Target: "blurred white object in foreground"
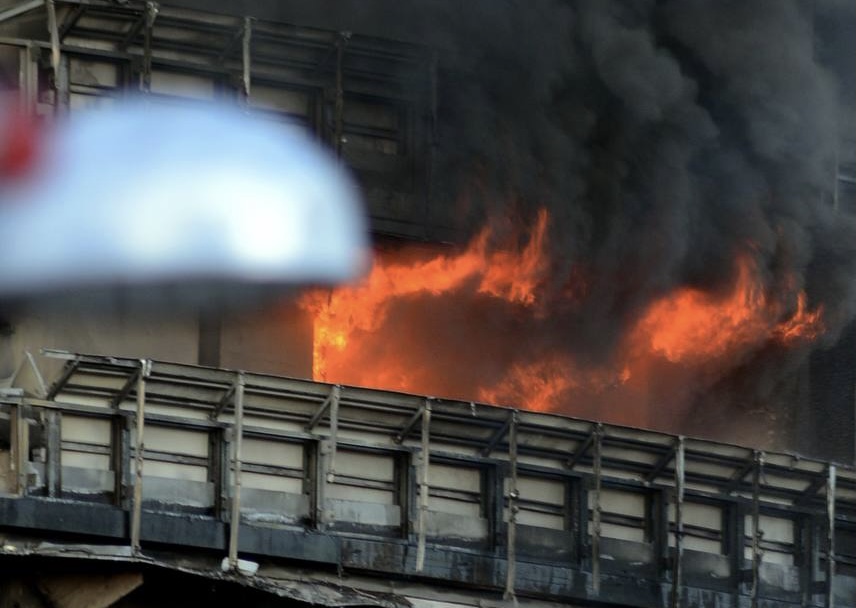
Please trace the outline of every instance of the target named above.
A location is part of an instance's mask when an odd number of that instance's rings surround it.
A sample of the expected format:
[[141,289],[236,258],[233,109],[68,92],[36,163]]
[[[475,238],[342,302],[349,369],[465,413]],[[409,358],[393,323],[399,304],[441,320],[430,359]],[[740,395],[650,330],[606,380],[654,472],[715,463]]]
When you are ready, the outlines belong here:
[[271,286],[341,282],[355,277],[366,267],[366,227],[356,186],[337,161],[306,136],[221,105],[158,105],[137,99],[106,109],[76,114],[52,132],[52,138],[40,146],[42,154],[27,179],[0,185],[0,296],[31,297],[49,292],[84,288],[143,287],[151,285],[236,284]]

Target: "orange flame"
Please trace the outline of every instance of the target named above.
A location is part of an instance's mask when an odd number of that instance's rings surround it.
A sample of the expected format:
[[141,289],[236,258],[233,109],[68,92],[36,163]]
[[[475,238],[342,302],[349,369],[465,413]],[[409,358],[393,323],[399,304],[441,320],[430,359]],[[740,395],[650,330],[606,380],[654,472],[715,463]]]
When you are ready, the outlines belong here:
[[733,291],[721,297],[693,288],[682,288],[654,302],[642,317],[636,328],[638,334],[647,337],[647,348],[672,362],[693,363],[744,352],[761,345],[773,336],[786,343],[801,339],[812,339],[822,332],[821,307],[812,312],[806,311],[806,293],[800,292],[797,296],[798,309],[794,315],[783,320],[781,308],[777,301],[771,302],[764,292],[758,270],[753,259],[747,255],[737,259],[738,272]]
[[826,330],[822,321],[823,306],[819,306],[813,311],[807,311],[806,293],[802,291],[797,296],[797,310],[791,318],[784,321],[777,326],[774,333],[779,340],[786,344],[796,341],[813,341]]
[[[691,387],[693,370],[715,365],[726,368],[745,354],[774,341],[784,347],[814,339],[824,331],[821,307],[809,310],[804,291],[784,289],[795,301],[795,311],[789,311],[782,300],[765,291],[763,278],[754,258],[748,254],[737,257],[734,285],[723,293],[712,293],[696,288],[680,287],[651,303],[624,338],[617,357],[609,364],[593,367],[575,359],[571,353],[552,350],[517,352],[513,333],[495,338],[510,345],[496,372],[473,379],[469,386],[446,389],[445,353],[423,348],[419,353],[438,352],[435,358],[404,361],[413,353],[411,326],[428,327],[430,322],[422,318],[390,319],[396,303],[449,295],[473,298],[477,294],[510,307],[510,318],[522,313],[536,320],[546,318],[542,289],[551,265],[546,254],[548,217],[546,211],[539,212],[523,246],[492,247],[495,238],[489,229],[482,230],[463,250],[438,255],[412,245],[393,252],[380,252],[369,275],[358,285],[306,293],[300,305],[314,317],[313,377],[317,380],[428,394],[449,390],[448,396],[510,405],[536,410],[556,410],[573,404],[599,408],[622,402],[647,403],[648,390],[661,384],[657,377],[665,370],[690,370],[683,383]],[[569,301],[586,298],[592,277],[574,267],[569,283],[561,289],[559,297]],[[647,424],[646,412],[623,407],[621,413],[598,410],[592,415],[627,424]],[[473,356],[488,360],[496,356],[490,345],[478,345]],[[418,315],[432,315],[419,308]]]
[[504,377],[496,386],[477,390],[478,399],[483,402],[521,406],[528,410],[541,411],[557,410],[557,405],[568,399],[570,391],[578,390],[587,393],[600,393],[622,386],[631,379],[631,370],[627,366],[617,372],[607,369],[582,370],[578,367],[569,356],[556,353],[549,353],[533,361],[513,364]]
[[554,408],[565,392],[578,386],[572,366],[568,360],[557,356],[550,356],[540,360],[513,365],[503,380],[496,387],[482,388],[478,391],[478,399],[483,402],[494,403],[524,404],[526,409],[538,411],[548,411]]
[[[526,306],[535,305],[537,288],[547,270],[547,259],[544,253],[546,241],[547,213],[542,209],[537,216],[529,241],[521,251],[507,250],[489,251],[490,229],[483,229],[462,252],[409,263],[377,259],[368,277],[355,286],[326,291],[312,291],[302,298],[301,305],[314,315],[313,375],[315,379],[326,381],[341,381],[342,371],[330,375],[331,360],[346,358],[354,332],[374,332],[383,325],[389,306],[398,299],[421,293],[436,295],[457,290],[467,283],[474,282],[477,292]],[[404,376],[398,373],[399,380],[375,386],[408,390]]]

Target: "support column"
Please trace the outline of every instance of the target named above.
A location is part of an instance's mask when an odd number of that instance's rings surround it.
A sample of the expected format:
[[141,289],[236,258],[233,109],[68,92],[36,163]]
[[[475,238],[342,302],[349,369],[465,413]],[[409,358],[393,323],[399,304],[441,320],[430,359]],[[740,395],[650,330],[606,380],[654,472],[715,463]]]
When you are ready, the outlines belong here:
[[594,430],[593,441],[593,464],[594,486],[593,490],[594,504],[592,519],[592,537],[591,541],[592,557],[592,581],[594,595],[600,595],[600,549],[601,527],[601,485],[602,449],[603,427],[599,423]]
[[326,484],[335,482],[335,461],[337,448],[338,422],[338,413],[342,390],[341,386],[334,385],[329,394],[305,428],[306,432],[313,432],[314,428],[321,421],[329,407],[329,425],[330,433],[328,437],[320,440],[319,445],[317,462],[315,464],[316,480],[314,492],[315,522],[318,528],[323,528],[333,522],[333,515],[325,510]]
[[45,414],[46,453],[45,472],[45,478],[47,495],[52,498],[56,498],[60,497],[62,484],[61,479],[61,425],[62,413],[56,410],[48,410]]
[[25,406],[21,404],[11,405],[10,414],[10,437],[11,441],[10,458],[10,466],[13,477],[13,491],[20,496],[25,495],[27,490],[27,467],[29,460],[29,429],[25,414]]
[[140,363],[140,372],[137,379],[136,428],[135,467],[135,474],[131,523],[131,547],[134,552],[140,552],[140,534],[142,506],[142,492],[144,457],[145,398],[146,386],[146,380],[151,370],[151,361],[143,359]]
[[243,414],[245,379],[243,372],[238,372],[236,380],[234,398],[234,433],[232,466],[233,482],[233,489],[231,499],[230,532],[228,561],[231,570],[236,570],[238,566],[238,549],[240,522],[242,451],[243,421]]
[[151,89],[152,45],[152,32],[155,20],[159,10],[158,3],[151,1],[147,1],[145,5],[144,24],[143,67],[141,88],[144,93],[149,93]]
[[515,409],[511,415],[511,420],[509,430],[509,474],[508,506],[509,514],[507,532],[507,566],[504,599],[513,599],[515,595],[516,567],[516,527],[519,495],[517,462],[518,456],[517,436],[518,422],[518,413]]
[[835,608],[834,590],[835,568],[835,542],[836,494],[836,469],[835,465],[829,465],[826,497],[827,499],[827,558],[826,581],[826,597],[825,608]]
[[252,26],[252,19],[249,17],[245,17],[242,38],[242,91],[245,103],[248,102],[251,92],[251,48]]
[[426,546],[428,501],[429,493],[430,441],[431,404],[430,399],[426,399],[422,415],[421,440],[421,462],[418,486],[419,490],[419,507],[417,532],[418,536],[417,541],[416,572],[422,572],[424,565]]
[[764,462],[764,453],[757,450],[754,454],[753,481],[752,512],[753,529],[752,544],[752,584],[750,592],[751,604],[752,608],[758,608],[760,586],[761,542],[763,534],[760,528],[760,486],[762,473]]
[[671,604],[673,608],[681,608],[681,599],[683,568],[682,560],[683,556],[683,507],[685,488],[685,448],[684,437],[678,437],[675,455],[675,550]]
[[50,60],[52,75],[52,83],[54,91],[54,113],[58,114],[68,107],[68,77],[67,68],[64,64],[61,52],[61,44],[55,4],[55,0],[45,0],[45,6],[47,14],[47,25],[50,38],[51,51]]

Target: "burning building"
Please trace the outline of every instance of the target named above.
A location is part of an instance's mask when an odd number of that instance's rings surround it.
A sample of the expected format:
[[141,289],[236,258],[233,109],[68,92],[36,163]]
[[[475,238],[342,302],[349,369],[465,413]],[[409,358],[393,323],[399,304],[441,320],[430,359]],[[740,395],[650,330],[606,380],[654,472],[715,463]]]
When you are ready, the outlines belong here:
[[461,12],[440,1],[405,8],[378,1],[356,8],[322,3],[315,7],[254,5],[248,14],[258,23],[246,67],[232,17],[224,14],[209,33],[192,28],[193,2],[130,11],[107,3],[94,11],[59,4],[61,42],[69,49],[53,58],[48,33],[36,5],[9,8],[3,50],[8,82],[17,81],[23,106],[43,117],[109,103],[129,87],[145,87],[156,100],[242,97],[254,112],[310,132],[329,143],[355,171],[368,197],[377,250],[373,270],[363,283],[236,315],[187,313],[170,321],[139,319],[136,310],[89,316],[87,302],[27,314],[9,324],[4,370],[11,375],[24,351],[45,346],[132,356],[143,355],[574,414],[608,421],[792,449],[853,461],[854,451],[853,381],[846,371],[829,375],[825,356],[852,371],[849,325],[853,316],[853,107],[852,32],[838,16],[851,14],[839,3],[733,6],[603,3],[549,3],[537,8],[475,6]]
[[[722,525],[695,529],[698,550],[705,539],[720,547],[729,583],[759,582],[742,567],[745,527],[768,525],[767,554],[788,563],[802,602],[821,581],[821,549],[795,550],[822,541],[816,512],[786,523],[766,501],[786,493],[793,508],[816,507],[829,476],[781,456],[767,471],[798,469],[799,489],[762,480],[761,449],[795,452],[851,464],[856,456],[856,250],[854,9],[844,2],[621,2],[471,3],[462,8],[444,0],[402,4],[383,1],[247,2],[219,14],[197,0],[157,3],[54,1],[10,4],[0,11],[0,60],[25,109],[45,121],[110,104],[130,89],[143,89],[155,104],[181,99],[230,99],[274,123],[308,131],[333,149],[356,174],[368,201],[375,249],[374,264],[361,283],[315,290],[252,311],[187,310],[154,316],[122,303],[93,312],[85,297],[8,312],[0,370],[17,387],[31,374],[57,377],[50,399],[68,392],[96,400],[97,385],[77,367],[32,366],[26,354],[52,348],[117,357],[71,359],[121,383],[104,389],[121,406],[137,379],[122,376],[139,357],[293,377],[349,387],[372,407],[387,403],[369,388],[425,395],[476,411],[490,403],[533,413],[523,451],[538,452],[536,437],[554,414],[751,446],[726,455],[728,475],[694,471],[719,494],[742,492],[745,505],[706,512],[704,499],[686,512]],[[658,493],[622,494],[618,483],[606,490],[607,526],[624,541],[635,534],[665,556],[677,545],[679,519]],[[503,495],[500,471],[467,468],[468,487],[441,487],[435,495],[480,520],[467,548],[479,551],[508,537],[503,517],[466,493]],[[645,484],[678,474],[678,450],[640,433],[620,446],[641,442]],[[408,501],[393,499],[371,524],[339,514],[348,532],[416,535],[403,522]],[[525,483],[565,498],[547,506],[529,505],[533,520],[589,521],[568,511],[579,485],[551,485],[536,475]],[[572,429],[570,469],[584,463],[598,480],[599,426]],[[510,421],[488,415],[477,453],[503,448],[511,460]],[[159,396],[174,404],[185,376],[228,390],[225,374],[180,367]],[[392,456],[378,465],[390,478],[361,480],[398,497],[407,466]],[[336,400],[297,382],[270,390],[289,403],[306,391],[326,409]],[[407,415],[390,423],[405,439],[425,417],[425,408],[408,398]],[[206,458],[206,480],[224,466],[211,448],[174,458]],[[449,441],[461,457],[460,416],[449,414],[456,431],[428,440]],[[223,505],[207,497],[194,507],[224,519]],[[296,461],[288,446],[289,480],[315,465]],[[47,469],[44,493],[54,499],[65,491]],[[750,563],[761,569],[761,542],[754,533]],[[299,422],[308,434],[321,419],[303,411]],[[572,559],[586,560],[599,551],[582,542]],[[114,453],[123,443],[81,439]],[[150,529],[142,539],[155,544],[165,539]],[[198,401],[219,412],[214,398],[207,394]],[[354,559],[350,568],[377,567]],[[649,555],[639,561],[661,571]]]

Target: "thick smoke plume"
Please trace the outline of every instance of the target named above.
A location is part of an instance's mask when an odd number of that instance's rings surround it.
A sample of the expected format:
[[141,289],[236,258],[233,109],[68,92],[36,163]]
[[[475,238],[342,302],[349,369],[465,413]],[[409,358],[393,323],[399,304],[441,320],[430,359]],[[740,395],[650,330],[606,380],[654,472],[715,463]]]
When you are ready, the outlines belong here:
[[[460,216],[471,229],[498,218],[519,226],[531,221],[542,206],[550,212],[550,271],[542,288],[545,314],[525,318],[495,311],[483,301],[436,306],[424,312],[434,329],[413,327],[409,314],[391,310],[391,321],[413,335],[415,369],[421,356],[449,361],[447,377],[483,373],[472,365],[503,367],[504,363],[558,348],[592,368],[614,362],[626,336],[653,302],[682,287],[726,294],[736,282],[736,259],[749,254],[763,279],[764,293],[790,315],[797,308],[796,293],[805,289],[809,308],[823,307],[825,334],[813,345],[784,349],[768,343],[681,381],[659,374],[649,391],[664,404],[661,418],[647,423],[693,432],[733,412],[762,413],[760,425],[799,393],[799,371],[812,348],[832,344],[856,311],[856,219],[847,212],[834,211],[829,201],[834,182],[838,105],[834,81],[816,62],[811,3],[788,0],[576,0],[495,0],[465,3],[422,1],[405,11],[411,34],[440,49],[438,151],[434,173],[434,201],[459,201]],[[495,344],[490,330],[516,333],[512,353]],[[467,352],[487,343],[490,357]],[[494,222],[496,238],[503,238],[503,221]]]

